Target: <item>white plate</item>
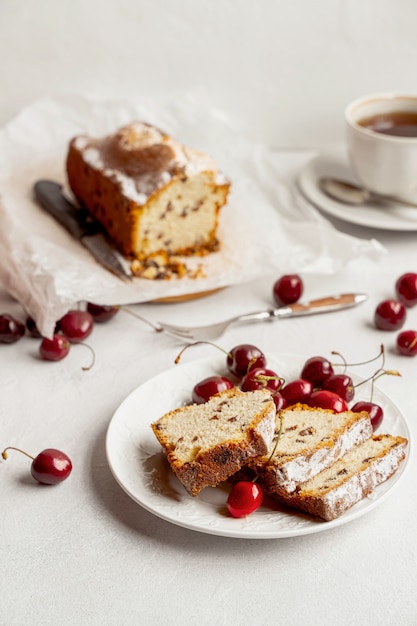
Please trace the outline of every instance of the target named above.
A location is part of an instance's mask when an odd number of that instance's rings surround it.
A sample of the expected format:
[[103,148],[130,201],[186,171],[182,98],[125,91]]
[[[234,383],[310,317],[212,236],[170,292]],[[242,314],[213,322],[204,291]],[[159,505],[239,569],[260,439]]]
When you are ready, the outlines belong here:
[[332,199],[319,188],[318,181],[321,176],[332,176],[352,182],[358,183],[349,166],[347,157],[343,150],[322,154],[311,160],[300,172],[298,178],[299,187],[308,200],[318,208],[327,214],[353,224],[379,229],[395,231],[417,231],[417,208],[403,206],[392,202],[384,202],[384,204],[362,204],[355,206],[345,204]]
[[[119,484],[132,499],[150,512],[167,521],[186,528],[214,535],[241,538],[262,539],[291,537],[324,531],[346,523],[368,512],[385,499],[405,473],[411,454],[411,442],[410,431],[405,419],[389,398],[378,389],[374,388],[374,401],[381,405],[385,415],[383,424],[385,432],[406,437],[409,441],[406,459],[394,476],[377,488],[371,496],[361,501],[339,518],[329,522],[317,521],[301,514],[271,510],[265,506],[246,518],[238,519],[228,516],[225,506],[228,490],[228,485],[212,488],[206,488],[195,498],[191,497],[173,474],[150,427],[151,423],[168,411],[190,402],[192,388],[200,380],[213,374],[226,373],[224,357],[199,360],[177,366],[152,378],[132,392],[119,407],[109,424],[106,441],[107,458],[112,472]],[[304,359],[291,355],[274,355],[268,355],[268,365],[288,380],[299,376]],[[369,388],[365,384],[360,386],[362,398],[369,398]],[[350,373],[354,381],[359,379]]]

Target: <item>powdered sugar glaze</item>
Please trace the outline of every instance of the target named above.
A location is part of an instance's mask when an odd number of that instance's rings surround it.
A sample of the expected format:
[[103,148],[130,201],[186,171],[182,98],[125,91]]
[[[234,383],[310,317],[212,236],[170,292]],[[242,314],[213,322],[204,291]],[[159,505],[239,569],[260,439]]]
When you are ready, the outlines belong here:
[[213,181],[219,185],[228,182],[224,174],[218,170],[215,162],[210,156],[183,145],[164,132],[144,122],[136,121],[121,128],[113,135],[98,139],[85,136],[78,136],[73,141],[75,147],[82,152],[86,162],[95,169],[100,170],[117,184],[125,196],[141,206],[146,203],[150,196],[174,178],[179,176],[190,177],[204,171],[213,172]]

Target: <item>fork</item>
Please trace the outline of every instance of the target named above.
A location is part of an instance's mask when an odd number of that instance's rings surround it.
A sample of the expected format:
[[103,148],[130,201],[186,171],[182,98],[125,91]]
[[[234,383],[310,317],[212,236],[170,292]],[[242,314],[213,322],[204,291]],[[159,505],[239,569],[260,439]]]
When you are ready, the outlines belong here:
[[211,340],[220,337],[230,325],[238,322],[261,321],[270,320],[275,318],[274,309],[262,311],[236,316],[217,323],[194,327],[192,326],[187,327],[158,322],[159,328],[166,332],[179,338],[188,341]]
[[331,296],[317,299],[304,304],[296,303],[281,307],[268,309],[240,315],[212,324],[200,326],[182,326],[170,324],[162,322],[158,322],[158,330],[164,331],[183,340],[191,342],[202,340],[211,340],[220,337],[230,325],[237,323],[269,321],[273,321],[281,318],[301,316],[335,311],[352,307],[357,305],[363,302],[367,299],[367,295],[362,293],[346,293],[335,296]]

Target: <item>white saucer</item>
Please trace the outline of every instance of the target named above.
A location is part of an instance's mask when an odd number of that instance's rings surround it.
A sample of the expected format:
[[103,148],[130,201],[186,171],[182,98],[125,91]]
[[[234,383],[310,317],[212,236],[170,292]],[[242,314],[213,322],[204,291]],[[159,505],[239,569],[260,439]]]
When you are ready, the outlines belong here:
[[371,203],[354,206],[344,204],[329,197],[319,188],[318,181],[321,176],[332,176],[352,182],[357,182],[349,166],[347,154],[341,149],[336,151],[322,154],[313,159],[300,171],[297,182],[301,191],[310,202],[326,214],[353,224],[373,228],[394,231],[417,231],[417,208],[408,207],[392,202],[384,202],[383,204]]

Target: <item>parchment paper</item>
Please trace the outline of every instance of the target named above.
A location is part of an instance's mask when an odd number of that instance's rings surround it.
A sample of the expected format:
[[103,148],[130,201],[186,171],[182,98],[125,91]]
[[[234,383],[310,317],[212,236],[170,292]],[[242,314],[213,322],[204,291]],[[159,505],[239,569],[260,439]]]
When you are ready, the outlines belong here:
[[[292,272],[335,273],[352,258],[365,257],[378,258],[385,250],[376,240],[361,240],[339,232],[312,207],[298,198],[290,184],[278,178],[274,153],[266,146],[252,142],[222,113],[189,96],[180,101],[170,102],[156,98],[136,101],[106,101],[75,95],[61,95],[42,99],[29,106],[0,131],[0,281],[34,319],[43,335],[51,336],[56,321],[77,302],[89,301],[101,304],[125,304],[145,302],[164,297],[191,294],[248,281],[260,276]],[[48,177],[66,185],[65,160],[69,140],[76,134],[105,135],[134,120],[143,120],[159,126],[180,141],[210,154],[233,182],[229,203],[221,212],[219,236],[222,243],[220,251],[197,261],[203,265],[205,277],[197,279],[186,278],[157,281],[135,278],[130,284],[123,282],[100,266],[83,246],[71,236],[35,203],[32,192],[34,181]]]

